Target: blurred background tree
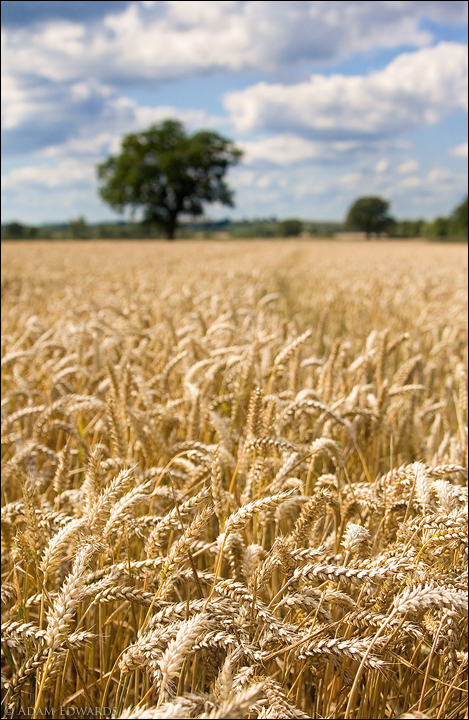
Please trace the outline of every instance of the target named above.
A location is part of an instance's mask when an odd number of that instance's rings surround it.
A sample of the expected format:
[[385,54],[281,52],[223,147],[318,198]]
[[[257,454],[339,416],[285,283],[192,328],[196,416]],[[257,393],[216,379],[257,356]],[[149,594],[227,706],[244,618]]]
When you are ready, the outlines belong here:
[[281,237],[292,237],[299,236],[303,229],[303,224],[300,220],[293,218],[288,218],[283,220],[278,223],[278,235]]
[[34,239],[39,236],[37,227],[25,225],[17,221],[11,221],[2,226],[2,239],[20,240],[27,239]]
[[383,232],[391,231],[395,224],[395,221],[388,213],[390,205],[389,201],[377,196],[365,196],[357,199],[350,208],[347,214],[345,225],[348,230],[352,230],[365,232],[368,238],[373,233],[379,234]]
[[181,214],[195,217],[203,215],[204,203],[219,203],[233,207],[233,192],[225,182],[224,177],[230,166],[237,164],[242,156],[242,151],[235,146],[232,141],[212,131],[203,130],[189,136],[180,122],[176,120],[167,120],[158,125],[154,125],[145,131],[128,135],[123,138],[121,154],[111,156],[97,167],[98,177],[102,183],[99,191],[102,199],[118,212],[122,212],[129,207],[133,214],[139,209],[143,209],[143,223],[160,226],[169,240],[174,239]]
[[449,218],[449,234],[458,237],[468,237],[468,197],[467,195],[458,206],[456,206]]
[[453,210],[449,217],[439,216],[432,221],[426,223],[422,230],[422,235],[431,239],[447,241],[458,240],[464,241],[468,236],[468,197],[466,196]]
[[89,229],[85,219],[82,215],[74,220],[70,220],[68,224],[69,229],[71,238],[76,239],[84,239],[89,237]]
[[12,239],[19,239],[25,236],[26,227],[22,224],[16,221],[12,221],[5,225],[5,232],[6,236]]

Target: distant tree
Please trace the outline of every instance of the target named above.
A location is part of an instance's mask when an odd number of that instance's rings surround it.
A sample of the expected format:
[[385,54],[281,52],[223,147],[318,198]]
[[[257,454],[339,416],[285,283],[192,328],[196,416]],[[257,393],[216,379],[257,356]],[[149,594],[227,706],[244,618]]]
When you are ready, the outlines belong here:
[[3,233],[5,238],[10,239],[19,239],[25,237],[25,230],[26,230],[25,226],[20,223],[16,221],[11,222],[6,224],[3,229]]
[[233,193],[225,182],[224,177],[229,167],[238,163],[243,153],[228,139],[213,131],[203,130],[189,136],[179,121],[167,120],[158,125],[154,125],[145,131],[125,136],[122,142],[122,150],[119,155],[110,157],[97,168],[98,177],[102,182],[99,192],[102,198],[116,211],[122,212],[129,207],[134,215],[139,208],[143,209],[143,223],[160,225],[169,240],[174,239],[180,215],[199,216],[203,214],[203,204],[218,202],[233,207]]
[[428,238],[439,239],[449,239],[449,218],[444,216],[438,216],[432,221],[430,221],[424,226],[423,235]]
[[377,196],[366,196],[357,199],[350,208],[347,215],[345,223],[347,229],[361,231],[366,233],[367,237],[372,233],[379,233],[384,232],[395,224],[394,220],[388,213],[390,203],[382,198]]
[[299,219],[289,218],[291,219],[286,219],[278,223],[278,234],[282,237],[292,237],[300,235],[303,229],[303,224]]
[[421,236],[423,232],[423,228],[425,227],[425,221],[422,219],[415,220],[401,220],[396,222],[395,226],[392,231],[393,237],[402,238],[413,238]]
[[449,234],[458,237],[468,237],[468,197],[467,195],[460,204],[454,208],[449,219]]
[[69,222],[69,227],[70,233],[72,238],[77,239],[83,239],[89,236],[89,231],[88,226],[84,217],[81,216]]
[[437,237],[445,237],[448,235],[449,227],[449,221],[447,217],[441,216],[437,216],[433,222],[433,235]]

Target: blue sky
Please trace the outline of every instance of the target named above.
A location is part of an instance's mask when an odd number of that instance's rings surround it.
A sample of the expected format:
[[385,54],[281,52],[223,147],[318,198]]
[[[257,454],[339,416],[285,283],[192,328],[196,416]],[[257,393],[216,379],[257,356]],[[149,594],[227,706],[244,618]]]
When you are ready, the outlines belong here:
[[98,199],[95,165],[119,148],[121,136],[171,117],[180,119],[190,132],[203,128],[213,129],[234,140],[245,152],[243,162],[229,172],[228,181],[235,190],[236,208],[209,206],[206,213],[210,218],[299,217],[306,220],[342,220],[353,199],[363,194],[379,194],[391,201],[391,212],[397,217],[430,218],[449,213],[467,192],[467,2],[433,1],[322,1],[192,0],[96,2],[2,2],[2,223],[15,219],[26,223],[61,222],[83,215],[90,222],[120,218]]

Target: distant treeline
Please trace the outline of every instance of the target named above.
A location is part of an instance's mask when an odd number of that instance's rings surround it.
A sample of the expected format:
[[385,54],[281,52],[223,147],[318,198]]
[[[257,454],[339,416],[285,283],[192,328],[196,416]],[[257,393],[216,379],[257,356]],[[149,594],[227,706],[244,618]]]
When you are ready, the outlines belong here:
[[[203,238],[248,238],[257,237],[261,238],[290,237],[299,236],[303,233],[318,237],[333,237],[334,233],[342,231],[344,226],[339,222],[304,222],[293,218],[280,221],[273,218],[232,222],[228,220],[185,223],[176,231],[176,239]],[[87,223],[84,217],[80,217],[67,223],[30,226],[16,222],[5,223],[1,228],[1,239],[156,239],[165,237],[162,229],[156,225],[121,221],[105,223]]]
[[[274,218],[234,221],[226,220],[188,223],[182,224],[176,233],[176,238],[182,239],[199,238],[265,238],[305,236],[325,238],[333,238],[335,234],[345,231],[345,224],[338,222],[308,222],[293,218],[278,220]],[[159,226],[127,221],[88,224],[83,216],[65,223],[30,226],[17,222],[5,223],[1,228],[1,238],[11,240],[48,239],[58,240],[67,239],[156,239],[165,237]],[[466,198],[448,217],[440,216],[429,222],[422,219],[414,220],[393,220],[387,232],[388,237],[406,239],[419,237],[443,241],[466,240],[468,236],[468,207]]]

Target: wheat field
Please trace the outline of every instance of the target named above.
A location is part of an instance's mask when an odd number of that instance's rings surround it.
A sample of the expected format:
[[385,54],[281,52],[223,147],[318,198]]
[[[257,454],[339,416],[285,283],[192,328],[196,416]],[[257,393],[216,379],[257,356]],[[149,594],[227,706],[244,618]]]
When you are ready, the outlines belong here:
[[467,246],[418,242],[340,242],[291,240],[214,242],[2,242],[2,717],[223,718],[466,718],[467,707]]

